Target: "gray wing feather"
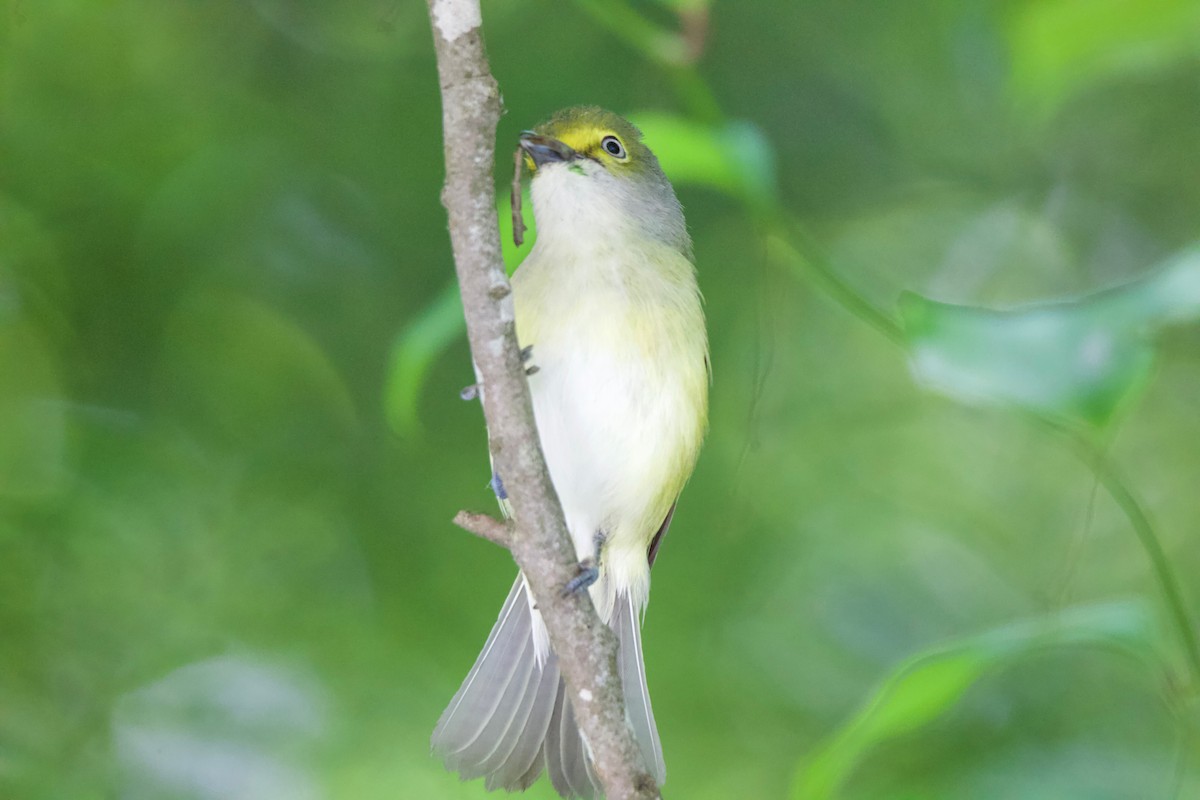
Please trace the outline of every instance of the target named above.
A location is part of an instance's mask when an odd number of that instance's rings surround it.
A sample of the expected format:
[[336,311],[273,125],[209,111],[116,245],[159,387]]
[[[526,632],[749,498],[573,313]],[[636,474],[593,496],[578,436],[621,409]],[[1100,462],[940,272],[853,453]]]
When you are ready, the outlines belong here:
[[600,781],[595,772],[593,759],[590,756],[584,759],[584,764],[588,779],[593,786],[597,795],[601,794],[602,789]]
[[638,613],[628,595],[618,595],[614,607],[612,624],[619,641],[618,665],[625,697],[626,712],[644,759],[659,786],[665,782],[665,766],[661,743],[652,709],[645,673]]
[[556,696],[551,718],[543,748],[547,771],[555,790],[562,796],[566,797],[571,795],[573,790],[562,766],[563,761],[561,747],[561,731],[564,700],[564,683],[560,681]]
[[564,684],[560,681],[557,697],[545,744],[547,770],[556,791],[565,798],[584,798],[590,800],[601,795],[600,787],[591,781],[585,761],[585,749]]
[[532,636],[531,615],[523,579],[518,576],[483,649],[462,685],[441,717],[432,737],[432,747],[449,769],[457,771],[464,780],[487,775],[489,788],[525,788],[536,778],[541,769],[529,776],[548,723],[554,690],[559,680],[557,669],[550,673],[537,663]]
[[[544,739],[539,745],[528,771],[518,778],[514,783],[514,787],[519,790],[523,790],[529,787],[538,779],[542,772],[545,764],[544,743]],[[551,697],[551,710],[553,705],[553,694]]]
[[517,655],[514,671],[508,683],[498,688],[499,702],[479,734],[472,743],[460,750],[455,756],[461,760],[459,771],[464,780],[485,775],[490,775],[503,765],[515,744],[529,710],[529,697],[536,686],[530,685],[541,676],[533,652],[532,641],[526,636],[526,648]]
[[593,783],[589,774],[588,763],[590,756],[575,718],[573,707],[569,697],[565,697],[562,732],[563,752],[563,765],[577,796],[586,800],[592,800],[598,796],[602,796],[602,790],[598,783]]
[[513,718],[504,738],[506,746],[498,749],[490,760],[486,785],[489,790],[504,788],[510,790],[528,788],[542,772],[542,744],[546,736],[558,688],[561,682],[556,663],[551,659],[541,668],[535,664],[531,682],[520,702],[521,712]]
[[523,656],[529,637],[529,615],[526,609],[517,608],[517,601],[523,598],[524,591],[518,578],[506,601],[482,651],[459,689],[439,720],[431,739],[433,751],[445,759],[448,767],[457,770],[468,762],[459,755],[477,740],[501,702],[503,689],[508,685]]

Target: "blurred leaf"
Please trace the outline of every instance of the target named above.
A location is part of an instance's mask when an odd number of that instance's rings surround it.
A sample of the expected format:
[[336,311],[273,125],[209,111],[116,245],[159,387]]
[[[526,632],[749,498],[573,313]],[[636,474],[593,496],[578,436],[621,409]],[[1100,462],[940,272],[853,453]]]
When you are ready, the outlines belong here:
[[904,662],[882,684],[867,703],[800,767],[793,784],[791,800],[829,800],[875,746],[929,724],[954,706],[971,686],[991,671],[1047,648],[1082,647],[1107,647],[1141,656],[1152,652],[1152,618],[1140,604],[1125,602],[1077,608],[1007,625],[922,653]]
[[453,282],[446,286],[428,306],[404,328],[392,345],[385,394],[386,413],[392,430],[400,436],[412,436],[420,431],[420,423],[418,413],[419,398],[429,366],[439,354],[464,332],[464,322],[461,302],[457,283]]
[[[449,345],[465,332],[465,326],[457,282],[450,282],[430,304],[405,326],[392,344],[385,393],[385,409],[391,429],[400,436],[413,436],[420,432],[419,405],[420,395],[430,365]],[[498,200],[498,214],[502,251],[506,272],[510,275],[530,251],[537,236],[526,184],[523,194],[522,209],[526,227],[522,246],[516,245],[512,238],[513,221],[510,202],[511,193],[505,191]]]
[[1193,0],[1030,0],[1021,5],[1013,18],[1009,32],[1013,85],[1017,95],[1050,110],[1077,88],[1111,74],[1148,72],[1200,52],[1200,5]]
[[1153,350],[1147,342],[1091,306],[1071,303],[1007,312],[937,303],[909,293],[902,297],[900,308],[914,375],[925,386],[968,405],[1017,407],[1055,418],[1101,426],[1108,422],[1118,407],[1144,383],[1153,360]]
[[1015,407],[1060,420],[1102,427],[1146,383],[1155,356],[1152,334],[1163,325],[1191,320],[1200,314],[1200,248],[1193,248],[1170,259],[1147,278],[1074,301],[1003,311],[940,303],[907,292],[901,299],[900,310],[915,378],[927,387],[970,405]]
[[1200,244],[1179,252],[1168,259],[1146,278],[1098,295],[1098,300],[1109,308],[1114,315],[1125,317],[1148,328],[1156,328],[1165,325],[1190,322],[1200,318]]
[[760,130],[750,122],[734,121],[719,126],[692,121],[676,115],[653,112],[633,114],[631,119],[643,132],[645,140],[658,157],[666,174],[675,185],[697,185],[717,190],[760,210],[771,206],[776,201],[775,162],[773,150]]

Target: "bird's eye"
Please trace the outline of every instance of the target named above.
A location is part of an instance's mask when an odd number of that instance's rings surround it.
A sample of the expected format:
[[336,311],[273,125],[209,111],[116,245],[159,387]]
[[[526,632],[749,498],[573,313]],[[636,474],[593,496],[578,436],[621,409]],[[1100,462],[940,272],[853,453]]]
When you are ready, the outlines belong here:
[[622,144],[618,138],[610,135],[603,138],[601,142],[601,146],[606,152],[615,157],[622,159],[626,157],[626,151]]

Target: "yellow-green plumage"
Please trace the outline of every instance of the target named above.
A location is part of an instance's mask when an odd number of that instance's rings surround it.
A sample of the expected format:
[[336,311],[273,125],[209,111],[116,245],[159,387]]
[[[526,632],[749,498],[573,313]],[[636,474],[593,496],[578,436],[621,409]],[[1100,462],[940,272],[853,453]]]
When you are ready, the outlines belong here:
[[[580,560],[591,557],[598,532],[603,539],[598,580],[590,589],[600,614],[618,633],[629,716],[652,771],[661,783],[665,772],[641,663],[640,616],[648,598],[650,574],[648,550],[692,470],[706,426],[708,366],[704,319],[682,211],[655,158],[632,125],[612,113],[587,107],[562,111],[523,140],[533,169],[531,192],[539,239],[513,277],[517,333],[522,346],[532,346],[531,392],[543,449]],[[598,788],[560,685],[552,703],[543,684],[559,677],[542,623],[519,579],[487,646],[434,733],[434,746],[461,775],[487,775],[490,787],[523,788],[545,767],[562,795],[593,797]],[[514,690],[501,658],[534,660],[521,691]],[[483,750],[479,740],[497,741],[487,757],[458,758],[453,752]],[[507,726],[495,722],[513,692],[520,696]],[[495,681],[506,685],[496,709],[475,696],[498,692]],[[543,740],[539,755],[526,766],[524,757],[538,736]],[[519,634],[531,642],[529,652],[508,641]],[[518,758],[496,756],[511,745]]]

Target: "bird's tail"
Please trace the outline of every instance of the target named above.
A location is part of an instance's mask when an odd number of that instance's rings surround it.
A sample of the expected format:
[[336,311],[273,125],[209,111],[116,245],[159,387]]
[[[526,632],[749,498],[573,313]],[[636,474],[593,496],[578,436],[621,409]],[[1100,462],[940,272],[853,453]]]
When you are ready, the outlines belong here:
[[[546,769],[556,790],[564,797],[593,798],[603,796],[587,744],[580,733],[553,652],[539,665],[534,644],[533,612],[523,577],[518,576],[479,657],[434,729],[432,750],[464,780],[485,776],[487,789],[524,790]],[[659,786],[665,780],[665,766],[645,680],[638,613],[627,595],[617,596],[611,621],[620,645],[618,661],[626,702],[626,711],[644,758]]]

